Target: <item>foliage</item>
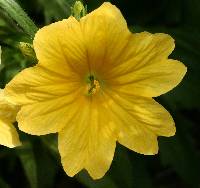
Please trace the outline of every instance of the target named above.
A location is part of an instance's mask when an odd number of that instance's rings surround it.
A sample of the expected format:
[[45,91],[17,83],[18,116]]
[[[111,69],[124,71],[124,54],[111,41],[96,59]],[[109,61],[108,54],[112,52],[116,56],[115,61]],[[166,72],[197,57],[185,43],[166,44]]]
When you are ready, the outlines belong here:
[[[15,149],[10,149],[0,146],[0,188],[13,188],[17,187],[44,188],[78,187],[93,188],[119,188],[123,187],[130,188],[153,188],[151,187],[162,188],[188,187],[195,188],[200,187],[200,141],[199,136],[200,132],[199,123],[200,102],[199,98],[200,94],[199,74],[200,70],[200,24],[199,20],[200,16],[200,1],[196,0],[176,0],[172,1],[164,0],[135,0],[119,1],[113,0],[111,2],[119,7],[127,20],[130,28],[133,32],[138,32],[146,30],[154,33],[159,32],[168,33],[174,37],[176,42],[176,49],[172,55],[173,58],[180,60],[188,67],[188,72],[182,84],[172,91],[156,99],[170,111],[174,118],[177,128],[176,136],[172,138],[159,138],[160,150],[158,156],[145,156],[132,152],[118,144],[113,163],[110,170],[103,179],[96,181],[91,180],[86,172],[82,172],[74,178],[67,177],[62,169],[57,149],[57,135],[49,135],[40,137],[32,136],[28,136],[20,131],[20,137],[24,145]],[[0,43],[3,52],[2,57],[2,64],[0,67],[0,85],[2,89],[8,81],[28,64],[28,66],[32,64],[31,60],[24,57],[18,48],[19,42],[31,42],[26,29],[21,28],[16,18],[11,15],[5,13],[5,10],[0,9]],[[42,0],[18,0],[20,4],[27,13],[35,22],[35,24],[39,27],[54,21],[60,20],[70,15],[70,8],[74,1],[72,0],[56,0],[52,1]],[[104,0],[92,1],[85,1],[88,6],[89,11],[100,5]]]

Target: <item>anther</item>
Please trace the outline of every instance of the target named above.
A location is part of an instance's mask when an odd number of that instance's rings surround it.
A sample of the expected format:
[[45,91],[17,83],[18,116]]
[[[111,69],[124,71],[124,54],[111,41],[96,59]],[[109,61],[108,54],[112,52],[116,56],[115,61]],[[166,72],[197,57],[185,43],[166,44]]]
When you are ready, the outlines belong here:
[[100,87],[99,81],[95,79],[93,75],[90,75],[89,78],[88,89],[88,93],[89,95],[93,95],[97,93],[99,91]]

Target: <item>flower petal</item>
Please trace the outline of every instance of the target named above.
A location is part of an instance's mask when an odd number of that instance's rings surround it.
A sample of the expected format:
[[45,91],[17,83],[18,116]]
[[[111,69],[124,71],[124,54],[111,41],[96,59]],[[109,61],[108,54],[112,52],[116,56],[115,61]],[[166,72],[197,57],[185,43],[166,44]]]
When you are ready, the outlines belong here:
[[4,91],[7,99],[14,103],[21,105],[25,104],[29,104],[40,101],[46,101],[47,99],[51,99],[56,98],[60,96],[64,96],[78,90],[80,86],[79,82],[78,82],[77,78],[74,78],[60,75],[45,68],[38,65],[37,66],[25,69],[14,77],[6,86]]
[[2,89],[0,89],[0,144],[11,148],[17,146],[18,146],[21,144],[19,140],[18,134],[12,123],[15,122],[16,118],[16,115],[19,109],[19,107],[14,105],[15,104],[10,103],[6,100],[4,90]]
[[175,46],[174,41],[172,37],[166,34],[160,33],[152,34],[147,32],[143,32],[141,33],[133,33],[131,34],[127,43],[125,47],[118,58],[113,62],[109,62],[110,65],[111,63],[110,69],[107,70],[109,71],[108,78],[113,77],[121,75],[126,75],[126,74],[142,68],[146,65],[152,64],[152,62],[163,60],[166,60],[171,53],[174,49]]
[[153,100],[153,99],[135,96],[125,95],[119,95],[111,91],[107,91],[106,94],[108,99],[107,102],[113,114],[112,117],[116,125],[120,129],[120,134],[118,140],[120,143],[133,150],[140,153],[147,154],[153,154],[157,153],[158,148],[157,143],[157,136],[173,136],[175,133],[175,129],[174,122],[172,118],[168,112],[160,105]]
[[[133,127],[129,126],[128,128],[124,129],[122,129],[118,139],[118,142],[122,145],[138,153],[146,155],[154,155],[158,153],[158,145],[157,136],[151,132],[147,130],[143,129],[138,129],[137,132],[135,131]],[[134,122],[137,123],[139,127],[139,125],[138,122]]]
[[5,97],[5,93],[3,89],[0,89],[0,119],[5,119],[12,123],[13,122],[17,121],[16,120],[16,115],[19,110],[19,107],[7,101]]
[[118,8],[110,3],[106,2],[97,9],[93,11],[81,19],[80,22],[84,38],[85,46],[87,50],[87,59],[90,67],[90,71],[98,71],[99,74],[105,63],[106,65],[109,60],[115,56],[118,56],[119,52],[126,44],[128,40],[130,33],[127,27],[127,24],[120,11]]
[[93,178],[96,179],[101,178],[106,172],[109,168],[112,161],[116,144],[116,136],[113,129],[113,124],[109,121],[109,117],[103,108],[99,108],[95,105],[93,105],[93,102],[90,103],[82,101],[81,108],[77,112],[76,117],[72,120],[70,124],[63,129],[59,134],[59,151],[61,155],[62,163],[65,171],[69,176],[73,176],[81,170],[86,169]]
[[73,115],[76,108],[74,104],[75,99],[79,97],[79,93],[80,93],[82,89],[79,83],[73,80],[69,80],[69,79],[61,75],[44,68],[37,65],[37,66],[30,68],[26,69],[17,75],[15,77],[5,88],[5,94],[7,99],[22,106],[17,116],[17,121],[18,121],[20,130],[32,134],[41,135],[50,133],[57,132],[66,125]]
[[17,118],[19,129],[27,133],[35,135],[44,135],[46,134],[59,132],[62,128],[68,124],[74,116],[79,107],[77,107],[75,102],[74,101],[74,97],[78,95],[74,94],[71,94],[71,95],[56,98],[56,99],[39,102],[33,103],[35,104],[26,105],[22,106],[22,107],[17,116]]
[[82,75],[84,71],[88,69],[86,61],[86,55],[84,45],[82,41],[83,40],[80,25],[78,21],[74,17],[70,17],[62,21],[57,22],[44,27],[37,32],[34,39],[33,43],[36,54],[40,65],[47,67],[51,70],[60,74],[67,75],[71,75],[71,73],[78,73],[77,76],[81,73]]
[[114,89],[120,92],[132,95],[132,94],[147,97],[155,97],[165,93],[169,91],[178,85],[181,81],[186,73],[187,69],[181,62],[175,60],[169,59],[167,60],[162,60],[155,62],[150,62],[142,67],[129,72],[130,73],[124,74],[123,74],[109,81],[112,85]]
[[156,34],[152,34],[145,32],[142,33],[134,34],[133,33],[129,41],[119,57],[113,62],[109,62],[104,72],[102,77],[108,82],[108,85],[113,85],[117,87],[117,90],[122,91],[128,92],[132,94],[150,97],[158,96],[170,90],[176,86],[182,79],[186,72],[186,67],[181,63],[175,60],[166,60],[174,48],[174,41],[169,35],[160,33]]
[[21,142],[20,142],[18,134],[16,130],[12,124],[13,123],[11,123],[7,120],[0,119],[0,144],[11,148],[21,145]]

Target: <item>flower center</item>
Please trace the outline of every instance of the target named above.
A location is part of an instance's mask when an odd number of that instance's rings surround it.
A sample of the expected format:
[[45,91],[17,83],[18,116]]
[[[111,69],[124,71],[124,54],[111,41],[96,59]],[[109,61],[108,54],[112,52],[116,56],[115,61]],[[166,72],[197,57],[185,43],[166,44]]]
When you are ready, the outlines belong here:
[[88,83],[87,89],[88,93],[88,95],[93,95],[97,93],[99,91],[100,87],[99,81],[96,79],[95,78],[93,75],[90,75],[88,78],[89,82]]

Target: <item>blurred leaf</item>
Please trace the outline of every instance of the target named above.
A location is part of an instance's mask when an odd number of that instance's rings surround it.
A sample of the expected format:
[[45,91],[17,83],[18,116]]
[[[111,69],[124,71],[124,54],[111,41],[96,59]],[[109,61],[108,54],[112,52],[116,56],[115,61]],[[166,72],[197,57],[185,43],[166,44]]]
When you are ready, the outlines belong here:
[[8,81],[11,80],[16,73],[19,72],[20,68],[21,68],[20,63],[25,60],[21,59],[23,58],[19,52],[17,53],[16,54],[16,49],[8,48],[2,48],[2,61],[0,75],[0,80],[1,88],[3,88]]
[[36,161],[33,150],[32,145],[29,143],[23,143],[23,146],[18,148],[17,152],[20,159],[25,172],[27,178],[30,184],[31,188],[36,188],[38,187],[37,172],[37,166]]
[[200,165],[199,156],[195,151],[190,135],[188,133],[188,126],[192,123],[184,118],[184,117],[180,116],[179,122],[178,120],[176,125],[181,124],[181,128],[177,126],[177,131],[176,136],[175,136],[169,140],[168,138],[161,138],[159,144],[160,142],[160,151],[161,161],[164,166],[170,165],[179,174],[183,180],[187,182],[188,184],[189,185],[196,188],[196,184],[197,186],[199,182],[199,173]]
[[123,187],[130,188],[134,187],[135,184],[134,179],[134,168],[132,165],[132,163],[128,154],[128,149],[124,147],[123,147],[119,144],[117,144],[117,147],[115,152],[115,156],[113,160],[109,174],[112,178],[115,183],[116,183],[118,187]]
[[11,0],[0,0],[0,7],[14,20],[15,20],[24,31],[25,32],[33,38],[37,30],[38,30],[34,23],[32,21],[23,10],[16,2],[17,1]]
[[10,188],[10,187],[1,177],[0,180],[0,188]]
[[[133,181],[134,187],[139,188],[139,187],[144,188],[152,188],[154,187],[152,182],[153,180],[151,175],[149,174],[152,173],[148,170],[147,166],[146,161],[146,159],[152,156],[147,156],[143,157],[143,155],[137,153],[133,153],[132,164],[134,170],[133,173]],[[154,161],[156,159],[154,155]],[[131,152],[133,152],[132,150]]]
[[116,185],[114,181],[109,177],[111,176],[105,175],[102,179],[98,180],[94,180],[84,171],[82,171],[76,175],[76,177],[80,183],[81,182],[84,185],[89,188],[108,188],[106,187],[111,188],[119,188],[118,185]]
[[44,135],[40,137],[41,140],[45,147],[49,149],[49,151],[56,160],[58,157],[61,158],[59,157],[58,148],[58,143],[57,134],[47,134],[49,135]]
[[74,4],[76,0],[58,0],[54,1],[44,0],[38,0],[41,5],[42,6],[44,10],[45,20],[46,23],[51,23],[53,21],[57,21],[61,20],[70,16],[71,12],[71,8],[73,4]]
[[5,85],[7,83],[18,73],[26,67],[28,67],[34,65],[35,62],[27,58],[25,58],[19,50],[20,49],[18,49],[14,47],[5,47],[7,48],[2,48],[2,63],[0,66],[0,86],[2,89]]
[[[31,187],[32,188],[42,188],[46,187],[49,188],[53,188],[54,186],[55,176],[57,172],[58,164],[57,166],[58,161],[50,154],[46,146],[43,145],[39,138],[32,136],[28,138],[27,135],[23,134],[23,138],[24,138],[22,147],[17,148],[17,153],[19,157],[23,167],[29,183]],[[30,140],[31,142],[27,141]]]
[[[84,1],[88,8],[89,13],[90,12],[102,5],[105,1],[106,0],[97,0],[93,1],[89,0],[84,0]],[[112,0],[108,0],[105,2],[109,2]]]
[[54,188],[55,175],[56,175],[58,168],[58,162],[51,154],[45,145],[44,146],[39,138],[34,140],[34,151],[37,164],[37,170],[38,180],[39,184],[37,188],[43,188],[45,187],[50,188]]
[[200,14],[200,4],[199,0],[184,0],[182,1],[183,9],[184,9],[183,13],[185,24],[190,25],[196,28],[200,29],[200,24],[199,20]]

